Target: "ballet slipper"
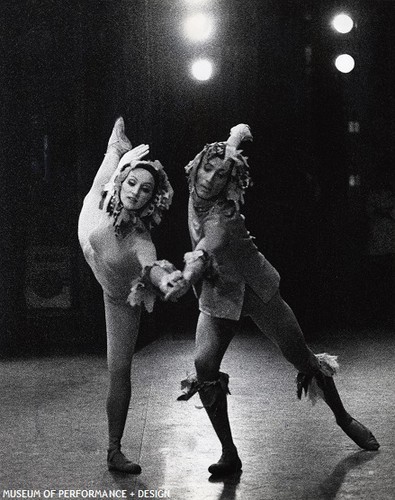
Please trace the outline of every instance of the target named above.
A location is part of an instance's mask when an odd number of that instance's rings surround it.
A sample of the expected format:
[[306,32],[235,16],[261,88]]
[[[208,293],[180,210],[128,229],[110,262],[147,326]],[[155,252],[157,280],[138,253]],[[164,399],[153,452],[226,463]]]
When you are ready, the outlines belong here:
[[335,384],[333,377],[338,368],[336,357],[325,353],[316,355],[319,362],[319,370],[310,374],[299,373],[297,377],[297,395],[299,399],[302,397],[303,392],[308,395],[314,404],[317,398],[322,398],[331,409],[335,417],[337,423],[347,436],[363,449],[371,451],[377,451],[380,445],[370,430],[350,415],[345,409]]
[[108,142],[107,151],[111,150],[115,150],[120,156],[132,149],[132,145],[130,141],[125,134],[125,124],[123,118],[119,117],[116,121],[113,128],[111,135]]
[[380,445],[370,430],[354,418],[350,417],[349,423],[337,423],[341,428],[357,445],[363,449],[370,451],[375,451],[379,449]]

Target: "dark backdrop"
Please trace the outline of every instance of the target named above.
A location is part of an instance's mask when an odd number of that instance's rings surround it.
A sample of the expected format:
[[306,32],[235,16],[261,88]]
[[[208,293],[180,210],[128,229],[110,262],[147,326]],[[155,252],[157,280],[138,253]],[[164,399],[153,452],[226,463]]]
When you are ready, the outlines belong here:
[[[281,273],[283,294],[295,310],[308,336],[331,325],[360,325],[368,322],[363,266],[367,240],[365,197],[374,178],[390,172],[394,162],[394,3],[389,1],[363,2],[238,0],[215,1],[204,4],[220,22],[216,36],[210,42],[194,46],[183,37],[181,23],[192,7],[187,1],[154,0],[84,1],[6,1],[2,3],[1,22],[1,215],[1,344],[6,352],[48,352],[54,346],[59,352],[71,347],[104,349],[104,325],[101,292],[79,251],[76,233],[78,214],[83,198],[102,159],[115,117],[123,114],[132,143],[149,142],[153,156],[165,164],[176,193],[171,212],[154,235],[160,256],[181,266],[183,253],[189,249],[186,219],[187,191],[183,167],[208,142],[226,139],[230,127],[242,121],[251,125],[255,140],[247,149],[254,180],[244,211],[250,229],[260,248]],[[153,316],[144,318],[142,342],[148,342],[164,332],[191,332],[197,312],[196,302],[191,292],[177,304],[159,305]],[[29,251],[43,247],[47,249],[63,247],[69,257],[54,263],[69,291],[61,307],[41,306],[26,299],[26,287],[33,267],[42,267],[35,291],[50,297],[59,291],[44,263],[28,261]],[[189,77],[188,65],[194,55],[210,55],[218,65],[212,81],[200,84]],[[357,19],[357,27],[347,36],[336,35],[329,26],[330,16],[343,6]],[[342,75],[333,68],[333,56],[340,50],[350,51],[358,63],[352,74]],[[349,134],[348,121],[360,122],[360,134]],[[349,187],[349,175],[358,176],[358,186]]]

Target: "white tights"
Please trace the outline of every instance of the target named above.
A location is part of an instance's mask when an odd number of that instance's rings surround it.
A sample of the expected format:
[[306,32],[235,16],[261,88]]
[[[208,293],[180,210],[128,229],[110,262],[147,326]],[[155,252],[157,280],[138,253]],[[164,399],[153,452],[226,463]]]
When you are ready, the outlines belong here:
[[131,307],[129,304],[114,300],[106,294],[104,294],[105,313],[107,336],[107,359],[109,374],[109,384],[107,402],[108,430],[109,430],[109,449],[118,448],[122,438],[129,407],[131,395],[131,369],[132,359],[138,334],[140,319],[140,307]]

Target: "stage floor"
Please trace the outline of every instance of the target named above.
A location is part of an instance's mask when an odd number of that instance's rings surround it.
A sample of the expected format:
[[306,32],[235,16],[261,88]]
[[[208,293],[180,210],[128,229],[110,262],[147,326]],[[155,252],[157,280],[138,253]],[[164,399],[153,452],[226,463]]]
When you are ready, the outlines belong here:
[[336,379],[339,390],[350,413],[371,428],[381,445],[379,452],[362,452],[337,426],[328,408],[321,401],[314,407],[306,400],[298,401],[295,391],[295,371],[267,339],[253,332],[241,334],[234,339],[224,359],[222,370],[230,374],[229,408],[234,437],[243,463],[241,476],[213,482],[206,468],[220,457],[220,447],[204,410],[195,407],[201,403],[197,396],[186,402],[177,402],[180,380],[193,370],[193,340],[191,336],[167,335],[135,353],[132,373],[133,393],[123,448],[128,457],[141,464],[143,470],[140,476],[130,476],[109,472],[106,468],[107,427],[105,409],[107,378],[105,357],[89,355],[1,360],[0,497],[11,498],[95,498],[104,498],[111,494],[121,498],[170,498],[174,500],[311,500],[324,499],[393,500],[395,495],[395,332],[378,330],[330,331],[321,334],[318,340],[311,344],[315,352],[327,352],[338,355],[341,369]]

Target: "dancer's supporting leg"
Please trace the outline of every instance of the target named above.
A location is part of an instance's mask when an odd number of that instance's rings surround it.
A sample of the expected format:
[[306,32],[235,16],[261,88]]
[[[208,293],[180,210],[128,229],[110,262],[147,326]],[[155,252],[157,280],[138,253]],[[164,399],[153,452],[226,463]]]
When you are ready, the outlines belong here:
[[109,439],[108,456],[107,462],[109,470],[114,470],[136,474],[141,472],[140,466],[129,461],[121,451],[121,442],[123,435],[131,397],[131,364],[138,333],[140,318],[140,309],[117,301],[104,294],[107,337],[107,356],[109,375],[109,385],[107,401],[107,408]]
[[322,397],[334,414],[337,423],[348,436],[360,447],[367,450],[375,450],[379,449],[379,444],[369,429],[351,417],[344,407],[332,377],[336,370],[335,357],[327,355],[315,355],[306,344],[302,332],[295,316],[291,309],[281,297],[278,292],[267,305],[263,304],[250,288],[246,299],[248,303],[248,313],[260,329],[277,344],[286,359],[294,365],[299,372],[298,379],[299,388],[298,393],[299,398],[303,388],[306,392],[312,383],[316,383],[321,392]]
[[211,317],[200,312],[197,328],[196,339],[196,350],[195,363],[198,381],[200,386],[199,395],[222,446],[222,454],[218,463],[212,464],[208,471],[215,475],[227,475],[240,471],[242,466],[232,436],[228,415],[227,403],[228,383],[228,375],[219,372],[221,362],[228,346],[234,335],[234,321]]

